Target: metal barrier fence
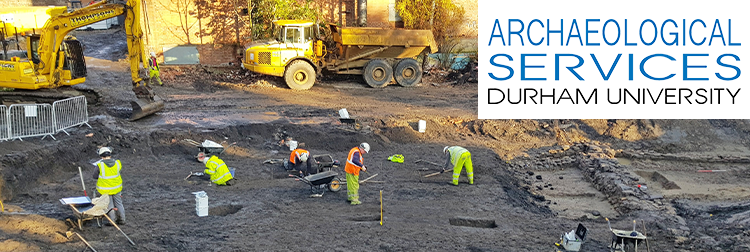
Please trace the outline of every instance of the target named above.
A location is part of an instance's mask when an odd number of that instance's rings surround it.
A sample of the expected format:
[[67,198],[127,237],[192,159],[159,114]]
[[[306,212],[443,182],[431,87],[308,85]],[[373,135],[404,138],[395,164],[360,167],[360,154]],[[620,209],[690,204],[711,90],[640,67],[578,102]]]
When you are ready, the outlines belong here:
[[0,141],[5,141],[9,139],[9,123],[7,111],[7,107],[3,105],[0,105]]
[[49,136],[55,139],[53,135],[58,131],[55,128],[54,111],[51,104],[13,104],[8,109],[8,113],[6,118],[8,118],[9,138],[22,140],[23,137],[43,136],[42,139]]
[[87,102],[85,96],[78,96],[62,100],[56,101],[52,104],[54,112],[54,124],[56,131],[55,133],[62,131],[68,135],[70,135],[65,129],[77,126],[84,125],[91,127],[88,122]]

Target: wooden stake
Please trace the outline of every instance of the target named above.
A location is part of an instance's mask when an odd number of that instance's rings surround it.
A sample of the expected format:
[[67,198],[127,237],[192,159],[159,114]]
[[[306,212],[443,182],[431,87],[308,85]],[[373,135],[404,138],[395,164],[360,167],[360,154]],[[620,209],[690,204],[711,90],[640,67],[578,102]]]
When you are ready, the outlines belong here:
[[645,223],[642,219],[642,224],[644,231],[644,236],[646,236],[646,241],[647,247],[647,251],[650,252],[650,247],[648,242],[648,238],[645,225]]
[[380,190],[380,204],[381,208],[380,215],[380,224],[382,227],[383,223],[383,207],[382,194],[382,190]]

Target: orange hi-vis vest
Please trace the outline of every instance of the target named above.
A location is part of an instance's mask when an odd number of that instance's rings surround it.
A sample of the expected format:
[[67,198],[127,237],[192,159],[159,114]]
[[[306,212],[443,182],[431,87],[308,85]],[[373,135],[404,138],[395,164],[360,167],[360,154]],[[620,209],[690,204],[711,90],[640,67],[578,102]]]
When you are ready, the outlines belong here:
[[360,152],[358,147],[353,147],[350,151],[347,158],[347,162],[345,166],[345,172],[348,173],[358,176],[361,169],[361,167],[354,164],[352,160],[353,158],[354,153],[359,153],[360,159],[360,163],[364,164],[363,158]]
[[309,159],[309,152],[303,149],[299,149],[299,148],[291,152],[289,160],[290,163],[296,164],[295,161],[296,160],[295,157],[298,159],[303,153],[307,153]]

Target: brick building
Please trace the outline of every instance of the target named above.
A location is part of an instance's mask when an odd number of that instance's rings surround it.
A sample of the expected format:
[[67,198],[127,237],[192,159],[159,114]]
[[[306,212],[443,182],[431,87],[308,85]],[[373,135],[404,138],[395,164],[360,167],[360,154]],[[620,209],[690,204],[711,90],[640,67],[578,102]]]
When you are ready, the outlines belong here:
[[[391,28],[398,27],[400,19],[397,14],[395,8],[395,4],[396,0],[368,0],[367,5],[367,26],[372,27],[380,27]],[[465,27],[461,35],[462,37],[471,38],[477,38],[478,4],[476,0],[453,0],[453,3],[464,8],[465,12],[465,20],[463,26]]]

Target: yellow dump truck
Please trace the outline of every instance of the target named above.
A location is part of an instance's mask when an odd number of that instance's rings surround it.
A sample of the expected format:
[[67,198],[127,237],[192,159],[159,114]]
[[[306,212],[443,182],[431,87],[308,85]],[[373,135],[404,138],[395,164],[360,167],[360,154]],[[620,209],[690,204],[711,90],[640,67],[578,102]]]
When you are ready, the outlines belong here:
[[329,73],[362,75],[366,83],[372,87],[384,87],[394,80],[401,86],[412,86],[420,82],[422,77],[422,66],[413,58],[426,50],[430,53],[438,52],[431,30],[415,30],[354,27],[350,28],[342,28],[335,25],[330,25],[331,32],[337,48],[326,48],[319,35],[318,26],[313,21],[295,20],[280,20],[274,22],[277,31],[275,39],[260,42],[249,45],[245,52],[243,66],[250,71],[282,77],[291,89],[306,90],[314,85],[316,77],[325,71]]

